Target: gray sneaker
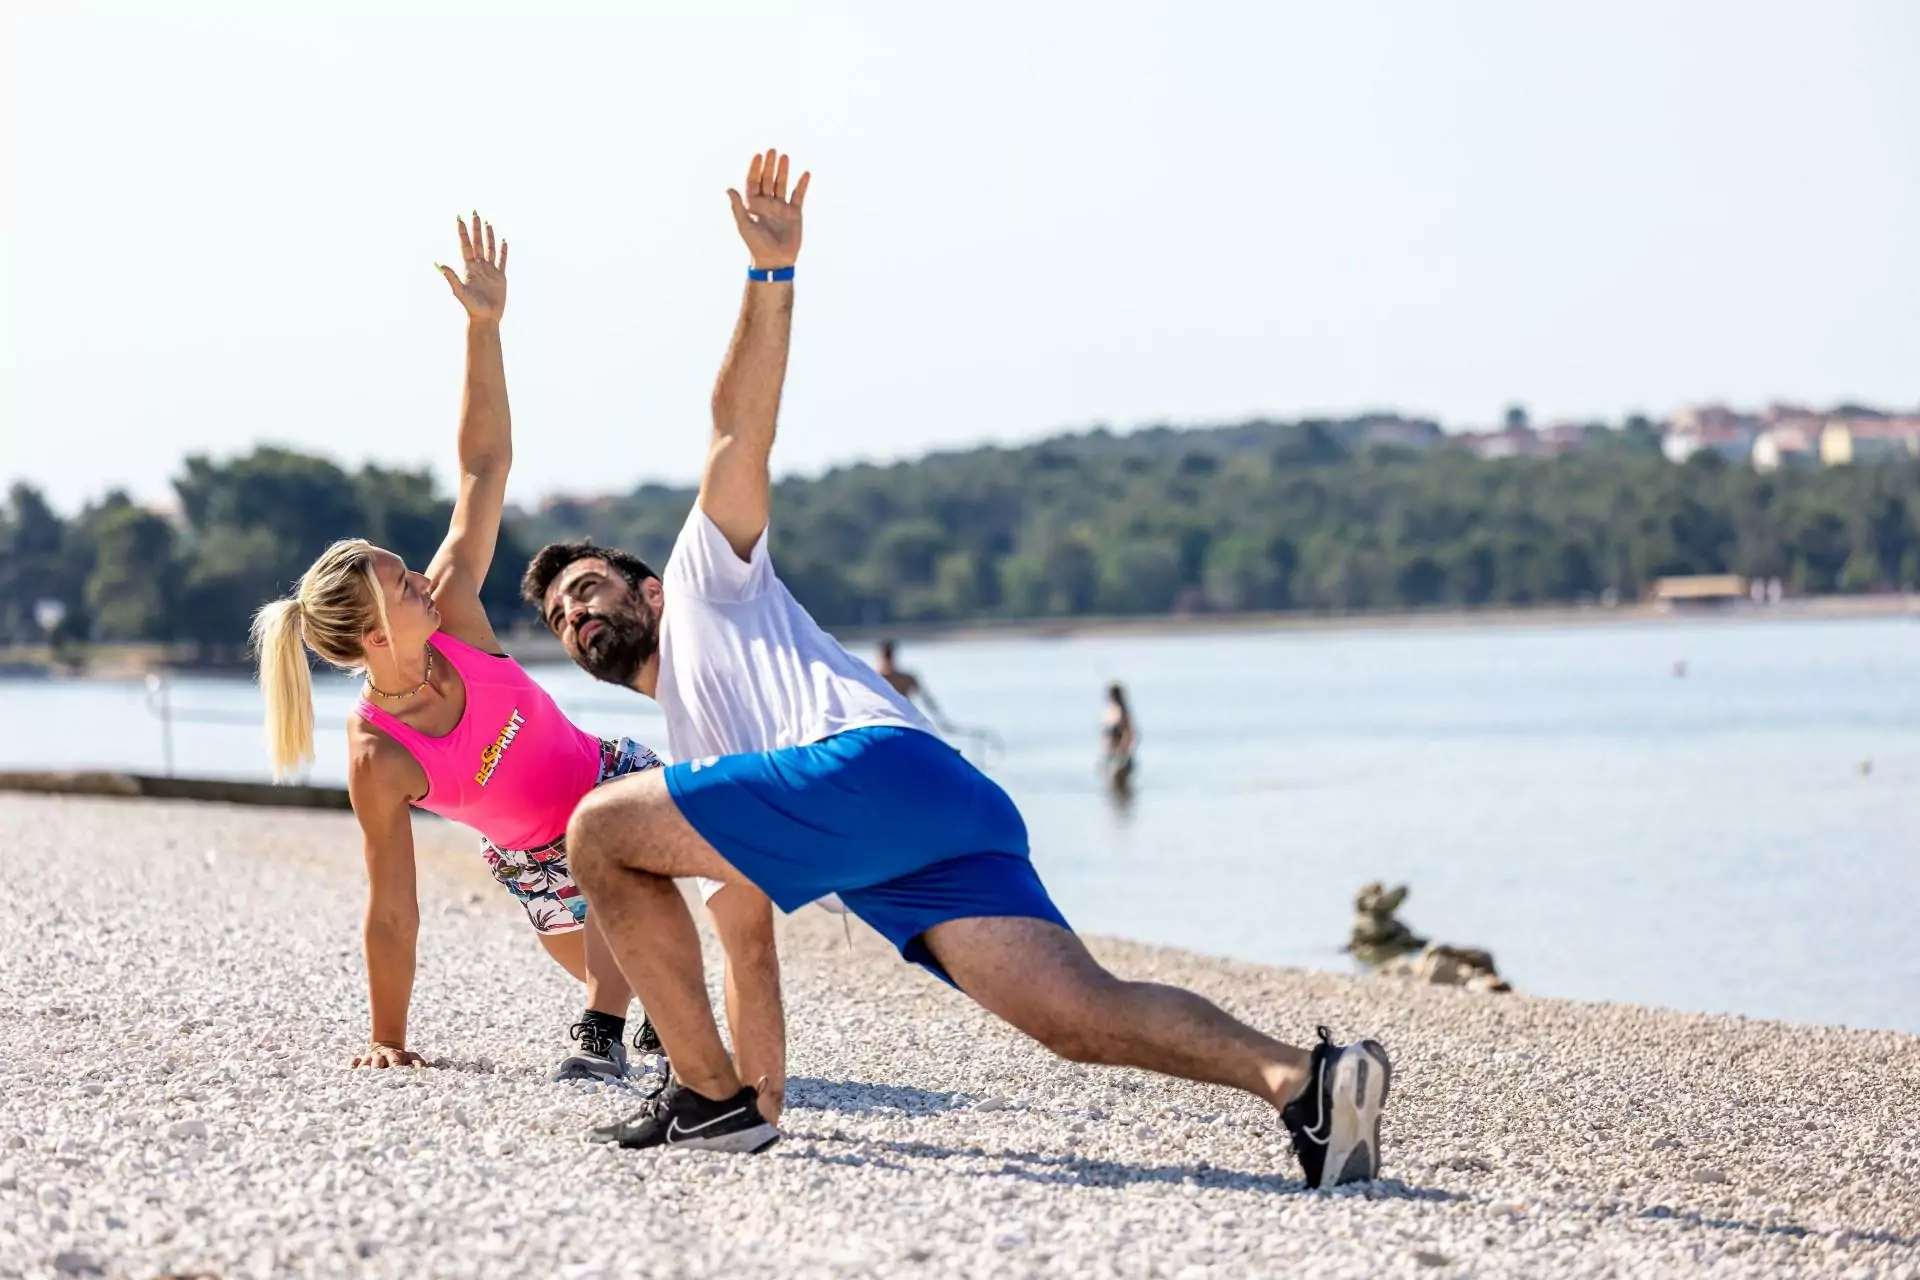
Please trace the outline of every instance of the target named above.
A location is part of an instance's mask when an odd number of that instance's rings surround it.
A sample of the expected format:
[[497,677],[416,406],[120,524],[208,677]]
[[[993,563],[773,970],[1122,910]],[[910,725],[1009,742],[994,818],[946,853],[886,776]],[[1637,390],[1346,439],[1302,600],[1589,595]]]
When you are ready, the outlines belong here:
[[566,1081],[612,1082],[626,1079],[629,1073],[627,1047],[617,1038],[606,1034],[590,1023],[583,1021],[572,1025],[568,1034],[578,1045],[577,1050],[562,1062],[552,1078],[555,1082]]
[[1282,1116],[1309,1187],[1316,1189],[1378,1178],[1380,1165],[1380,1121],[1393,1076],[1388,1052],[1375,1041],[1365,1040],[1346,1046],[1334,1045],[1328,1027],[1321,1026],[1310,1058],[1308,1088],[1282,1110]]

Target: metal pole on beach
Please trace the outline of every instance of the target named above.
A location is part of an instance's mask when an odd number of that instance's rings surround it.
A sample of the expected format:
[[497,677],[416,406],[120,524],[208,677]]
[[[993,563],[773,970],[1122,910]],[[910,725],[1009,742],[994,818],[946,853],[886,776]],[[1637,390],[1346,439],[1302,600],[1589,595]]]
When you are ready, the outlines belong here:
[[174,775],[173,757],[172,722],[169,684],[163,676],[157,672],[147,674],[146,681],[149,704],[161,720],[164,776],[170,777]]

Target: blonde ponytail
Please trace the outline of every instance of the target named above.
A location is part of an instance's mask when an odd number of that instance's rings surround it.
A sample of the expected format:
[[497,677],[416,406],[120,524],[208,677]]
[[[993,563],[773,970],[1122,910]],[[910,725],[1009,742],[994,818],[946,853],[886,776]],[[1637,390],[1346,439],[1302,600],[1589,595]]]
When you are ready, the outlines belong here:
[[275,779],[283,779],[313,758],[313,713],[311,679],[302,634],[301,604],[297,599],[280,599],[263,606],[255,615],[252,630],[258,665],[258,677],[266,708],[266,741]]
[[302,576],[292,597],[267,603],[255,615],[252,632],[266,712],[266,739],[276,781],[285,777],[313,758],[314,726],[311,677],[305,651],[309,648],[330,665],[349,671],[363,669],[365,632],[386,625],[384,602],[372,562],[377,548],[358,538],[333,543]]

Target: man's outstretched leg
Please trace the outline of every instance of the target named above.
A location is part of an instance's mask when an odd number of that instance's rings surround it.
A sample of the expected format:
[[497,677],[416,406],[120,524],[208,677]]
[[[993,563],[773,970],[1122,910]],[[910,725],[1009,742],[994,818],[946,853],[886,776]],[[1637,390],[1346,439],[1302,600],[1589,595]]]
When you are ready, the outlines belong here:
[[574,873],[622,970],[647,1010],[670,1062],[674,1079],[633,1117],[590,1133],[591,1139],[628,1146],[671,1145],[722,1151],[758,1151],[779,1136],[759,1111],[756,1090],[743,1086],[721,1040],[707,993],[699,934],[674,878],[695,876],[737,882],[740,876],[680,817],[658,771],[605,784],[589,795],[574,812],[568,833]]
[[999,916],[952,919],[929,928],[920,940],[956,984],[981,1005],[1063,1057],[1077,1062],[1137,1067],[1177,1077],[1241,1088],[1280,1109],[1310,1185],[1317,1187],[1376,1177],[1379,1164],[1379,1124],[1392,1074],[1385,1050],[1371,1040],[1337,1049],[1325,1035],[1312,1052],[1292,1047],[1260,1034],[1194,993],[1166,985],[1123,981],[1102,968],[1072,932],[1048,920]]

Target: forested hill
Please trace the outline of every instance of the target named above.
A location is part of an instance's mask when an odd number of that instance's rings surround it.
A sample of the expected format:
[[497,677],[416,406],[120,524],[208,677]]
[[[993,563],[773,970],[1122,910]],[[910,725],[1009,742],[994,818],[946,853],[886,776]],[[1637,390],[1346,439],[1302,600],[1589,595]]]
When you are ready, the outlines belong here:
[[[782,576],[824,622],[838,623],[1289,609],[1342,610],[1446,604],[1518,604],[1575,601],[1611,590],[1632,599],[1657,575],[1729,571],[1782,578],[1794,592],[1862,591],[1920,584],[1920,464],[1757,473],[1706,453],[1679,467],[1662,459],[1652,427],[1587,428],[1563,457],[1485,460],[1435,441],[1438,428],[1382,415],[1348,420],[1068,436],[1021,448],[982,448],[888,466],[857,466],[776,486],[773,549]],[[645,487],[626,498],[552,503],[521,525],[527,540],[586,535],[663,559],[693,497],[690,490]]]
[[[774,556],[792,590],[827,624],[1184,612],[1569,602],[1611,591],[1632,599],[1656,575],[1727,571],[1781,577],[1796,593],[1857,592],[1920,585],[1920,462],[1757,473],[1705,451],[1680,467],[1663,460],[1651,425],[1578,429],[1560,441],[1562,456],[1485,460],[1441,438],[1435,425],[1378,415],[1345,420],[1070,435],[1021,448],[981,448],[779,482],[774,502]],[[265,446],[239,458],[186,460],[171,510],[157,513],[110,493],[69,518],[52,511],[33,488],[15,484],[0,515],[0,643],[41,640],[42,602],[60,604],[59,639],[189,640],[216,654],[243,645],[250,611],[287,588],[329,540],[359,533],[424,565],[444,532],[450,503],[427,474],[365,466],[353,472],[327,459]],[[693,498],[691,489],[645,486],[626,496],[551,503],[510,516],[485,599],[501,626],[530,622],[513,589],[527,553],[548,538],[587,535],[663,560]]]

